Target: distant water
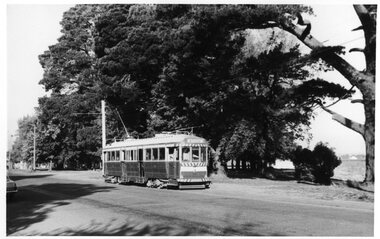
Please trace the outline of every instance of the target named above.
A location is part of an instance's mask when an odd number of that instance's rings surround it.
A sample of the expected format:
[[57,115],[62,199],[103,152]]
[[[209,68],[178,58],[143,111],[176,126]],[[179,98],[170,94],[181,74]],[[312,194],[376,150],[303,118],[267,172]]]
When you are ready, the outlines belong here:
[[[336,179],[344,180],[348,180],[363,181],[365,176],[365,160],[342,160],[342,163],[334,170],[334,174],[333,178]],[[276,160],[276,164],[275,162],[274,168],[281,169],[294,169],[294,164],[290,161],[288,161]]]
[[332,178],[344,180],[348,180],[363,181],[365,176],[365,160],[342,160],[342,161],[341,165],[334,169],[334,177]]
[[292,161],[286,160],[285,161],[281,160],[276,160],[275,164],[273,166],[274,168],[279,169],[294,169],[294,166]]

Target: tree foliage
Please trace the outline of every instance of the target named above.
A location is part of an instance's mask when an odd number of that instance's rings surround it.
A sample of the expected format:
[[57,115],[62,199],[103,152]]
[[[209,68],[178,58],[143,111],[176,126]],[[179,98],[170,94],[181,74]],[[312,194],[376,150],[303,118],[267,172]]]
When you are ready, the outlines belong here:
[[270,165],[278,158],[286,158],[294,147],[294,141],[302,136],[312,116],[313,107],[325,98],[346,97],[351,93],[340,86],[327,83],[313,77],[312,71],[305,65],[288,65],[293,61],[301,57],[298,46],[285,46],[286,42],[273,34],[271,38],[271,48],[257,51],[255,55],[246,50],[249,29],[267,28],[268,22],[281,20],[285,13],[312,12],[309,7],[298,5],[77,5],[64,14],[62,22],[62,37],[39,57],[44,71],[43,78],[40,82],[51,95],[40,99],[37,115],[40,126],[41,137],[39,160],[53,160],[61,165],[88,166],[100,160],[100,118],[98,114],[101,99],[105,99],[109,105],[107,119],[107,139],[126,137],[121,121],[125,123],[129,133],[136,137],[145,137],[157,132],[192,127],[197,134],[206,138],[221,154],[220,160],[224,163],[230,160],[242,160],[249,161],[261,169]]
[[32,163],[34,150],[34,127],[36,124],[36,117],[30,116],[26,116],[18,121],[18,129],[15,140],[10,153],[11,159],[13,163],[20,162],[26,162],[30,164]]

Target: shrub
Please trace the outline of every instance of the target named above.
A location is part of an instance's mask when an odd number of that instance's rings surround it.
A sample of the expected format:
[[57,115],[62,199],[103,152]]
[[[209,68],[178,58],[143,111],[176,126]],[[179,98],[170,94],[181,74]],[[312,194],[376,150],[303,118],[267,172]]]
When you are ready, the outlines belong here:
[[332,148],[330,148],[326,145],[321,142],[314,147],[313,154],[315,163],[314,174],[316,178],[316,182],[321,184],[330,185],[331,183],[331,179],[334,175],[334,169],[340,165],[341,161],[336,155]]
[[321,142],[315,146],[313,152],[308,149],[304,149],[299,146],[294,152],[293,163],[295,167],[295,178],[299,180],[304,180],[326,185],[331,185],[331,179],[334,174],[334,169],[341,164],[341,160],[337,157],[333,149],[328,147],[328,145]]

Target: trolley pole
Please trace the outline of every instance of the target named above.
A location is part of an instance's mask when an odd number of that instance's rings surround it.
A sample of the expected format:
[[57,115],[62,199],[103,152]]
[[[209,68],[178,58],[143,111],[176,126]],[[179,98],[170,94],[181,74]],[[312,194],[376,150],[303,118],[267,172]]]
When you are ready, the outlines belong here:
[[[105,107],[105,101],[103,100],[101,101],[101,105],[102,123],[102,148],[105,148],[106,144],[106,124]],[[104,160],[105,162],[103,151],[101,156],[102,160],[102,164],[101,166],[103,174],[104,176]]]

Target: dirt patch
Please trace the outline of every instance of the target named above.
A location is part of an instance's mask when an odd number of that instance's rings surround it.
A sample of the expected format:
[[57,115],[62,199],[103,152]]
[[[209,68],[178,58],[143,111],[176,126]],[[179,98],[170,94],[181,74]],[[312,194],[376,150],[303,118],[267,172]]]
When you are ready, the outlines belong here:
[[246,185],[250,188],[260,189],[261,193],[269,193],[275,196],[303,197],[307,198],[329,200],[359,201],[374,202],[374,192],[370,192],[350,187],[347,185],[346,181],[338,180],[334,180],[333,184],[329,186],[315,184],[301,183],[294,180],[273,180],[262,178],[238,178],[216,177],[211,177],[211,181],[215,184],[219,183],[226,184]]

